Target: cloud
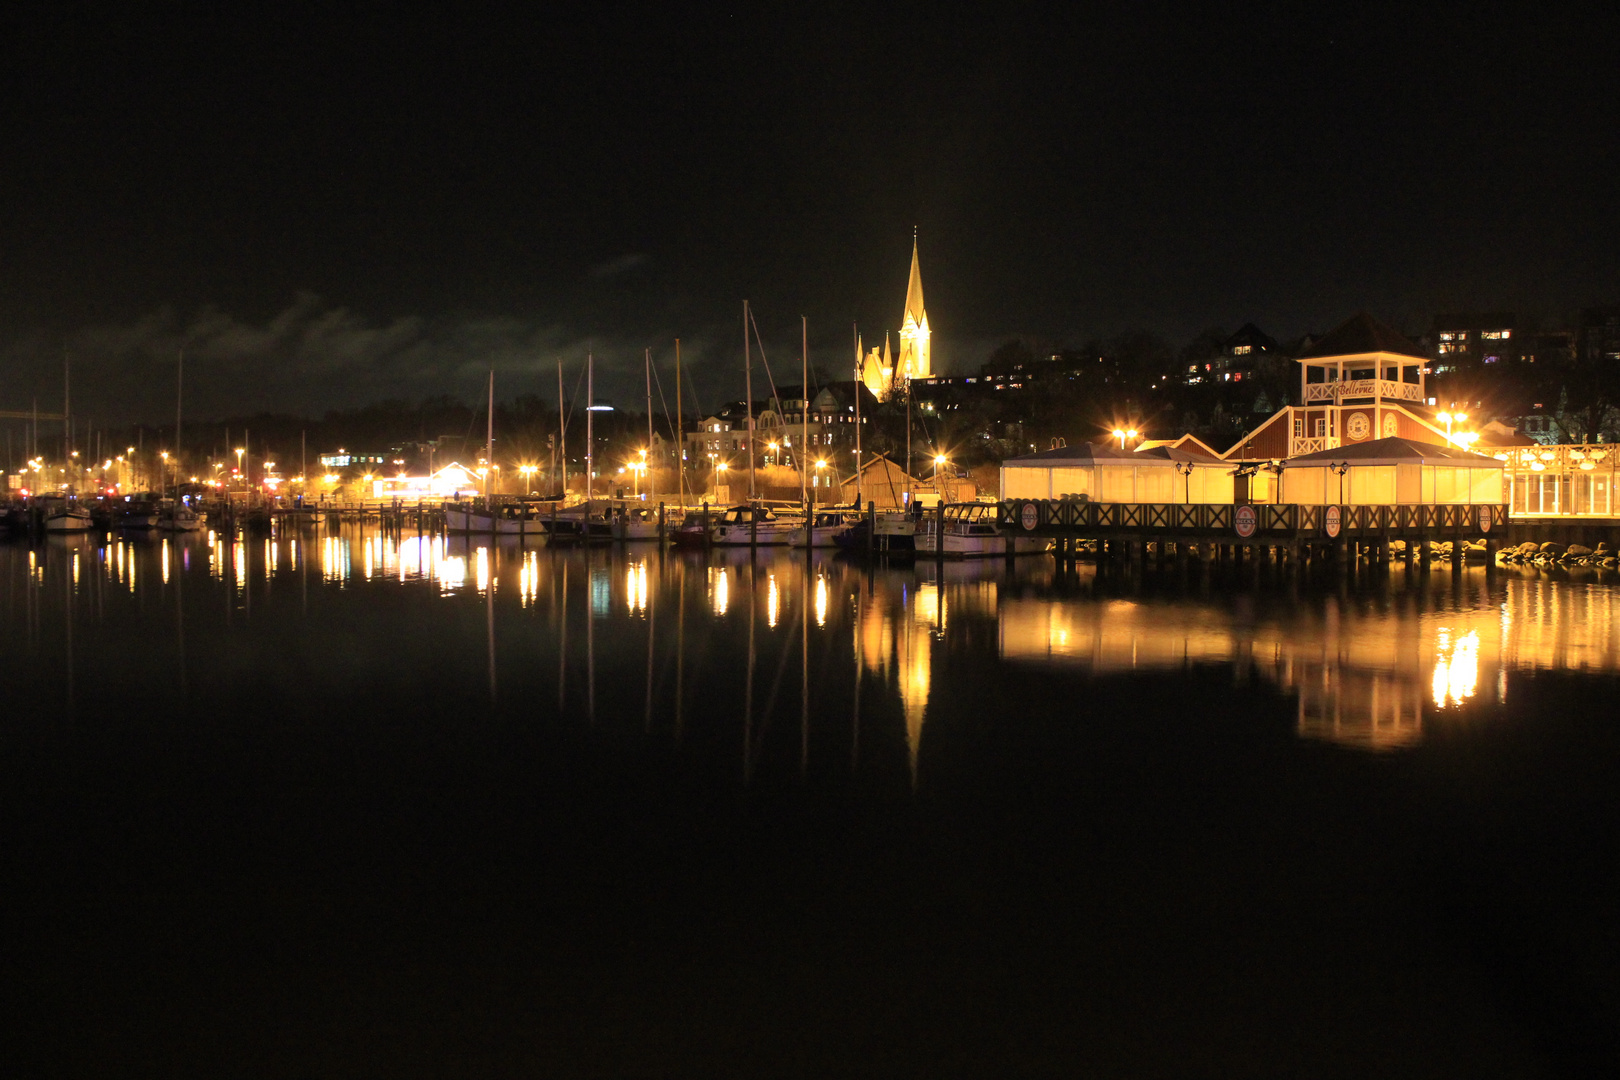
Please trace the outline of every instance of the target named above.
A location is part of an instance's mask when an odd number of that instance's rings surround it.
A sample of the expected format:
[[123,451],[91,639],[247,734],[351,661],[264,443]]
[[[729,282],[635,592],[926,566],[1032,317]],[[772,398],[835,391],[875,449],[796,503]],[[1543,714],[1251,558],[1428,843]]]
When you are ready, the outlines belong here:
[[589,277],[598,280],[604,280],[624,274],[648,263],[651,259],[646,253],[636,252],[625,254],[590,268]]
[[493,366],[502,398],[526,392],[554,396],[556,363],[563,359],[572,373],[592,349],[605,356],[597,373],[611,385],[619,368],[640,370],[641,346],[598,340],[568,332],[561,327],[502,317],[436,320],[412,315],[376,320],[345,307],[329,305],[313,294],[300,294],[290,305],[262,321],[249,321],[210,307],[186,319],[167,308],[126,323],[85,327],[57,337],[35,329],[0,337],[0,408],[26,409],[36,397],[42,410],[56,410],[62,398],[62,349],[71,354],[74,415],[102,423],[148,422],[173,415],[177,357],[184,351],[186,413],[197,418],[265,411],[310,414],[385,399],[416,400],[441,393],[470,399],[481,391],[485,375]]

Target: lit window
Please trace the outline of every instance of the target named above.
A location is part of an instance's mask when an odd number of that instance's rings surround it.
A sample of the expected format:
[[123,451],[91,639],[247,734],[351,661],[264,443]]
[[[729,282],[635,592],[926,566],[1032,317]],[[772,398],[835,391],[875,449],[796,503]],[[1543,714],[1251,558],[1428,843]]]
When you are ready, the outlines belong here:
[[1451,332],[1442,332],[1439,336],[1440,340],[1449,342],[1453,340],[1454,336]]
[[1252,350],[1252,346],[1248,345],[1240,345],[1233,348],[1233,355],[1248,355]]

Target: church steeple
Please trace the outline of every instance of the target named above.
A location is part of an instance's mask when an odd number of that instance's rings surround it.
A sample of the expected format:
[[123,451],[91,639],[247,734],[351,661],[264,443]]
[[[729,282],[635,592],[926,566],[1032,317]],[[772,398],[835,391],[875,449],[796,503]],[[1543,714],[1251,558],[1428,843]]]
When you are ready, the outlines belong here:
[[917,239],[914,233],[914,242],[906,301],[903,316],[903,325],[908,322],[914,326],[921,326],[925,318],[925,311]]
[[932,376],[930,333],[923,295],[917,237],[915,233],[905,309],[903,313],[898,363],[895,370],[896,379],[926,378]]

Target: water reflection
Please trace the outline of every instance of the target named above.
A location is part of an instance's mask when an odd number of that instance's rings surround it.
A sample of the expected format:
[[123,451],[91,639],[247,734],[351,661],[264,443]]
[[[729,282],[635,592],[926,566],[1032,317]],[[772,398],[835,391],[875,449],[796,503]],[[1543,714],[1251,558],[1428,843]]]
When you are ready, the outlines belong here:
[[[555,717],[611,723],[628,716],[645,733],[743,749],[745,778],[779,760],[803,777],[827,761],[842,769],[891,768],[914,784],[926,780],[930,723],[955,709],[968,670],[1014,689],[1032,666],[1081,681],[1222,667],[1241,685],[1259,679],[1285,695],[1298,737],[1378,751],[1414,746],[1438,725],[1464,730],[1514,693],[1510,673],[1541,669],[1620,671],[1613,585],[1503,573],[1491,588],[1472,570],[1459,590],[1437,576],[1429,586],[1300,596],[1267,590],[1153,595],[1059,575],[1049,563],[867,566],[820,554],[731,551],[703,555],[637,550],[548,550],[489,541],[346,527],[320,535],[244,539],[224,532],[94,544],[85,537],[0,549],[0,565],[31,599],[8,610],[19,643],[37,650],[54,605],[90,598],[84,655],[131,656],[130,670],[208,671],[248,672],[290,656],[278,677],[290,683],[339,684],[358,677],[338,659],[353,652],[369,656],[364,678],[384,687],[414,685],[428,671],[513,708],[556,701]],[[480,634],[454,615],[467,602],[480,604]],[[169,634],[142,633],[156,619],[174,620]],[[271,591],[291,572],[300,588]],[[353,637],[331,643],[337,624]],[[118,695],[114,677],[97,691]]]

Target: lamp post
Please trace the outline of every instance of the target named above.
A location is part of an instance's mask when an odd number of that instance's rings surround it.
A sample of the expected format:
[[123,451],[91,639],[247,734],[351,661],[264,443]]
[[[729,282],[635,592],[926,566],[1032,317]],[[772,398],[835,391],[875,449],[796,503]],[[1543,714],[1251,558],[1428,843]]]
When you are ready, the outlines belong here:
[[1176,462],[1175,465],[1176,472],[1184,477],[1184,504],[1190,504],[1190,477],[1194,469],[1193,462]]
[[1112,435],[1120,440],[1120,447],[1123,452],[1125,444],[1128,439],[1133,441],[1139,437],[1139,432],[1134,429],[1121,429],[1117,428],[1113,430]]
[[1338,463],[1328,463],[1327,468],[1339,477],[1339,499],[1338,501],[1341,506],[1344,502],[1344,491],[1343,489],[1344,477],[1350,467],[1348,462],[1340,462]]

